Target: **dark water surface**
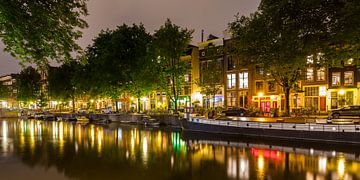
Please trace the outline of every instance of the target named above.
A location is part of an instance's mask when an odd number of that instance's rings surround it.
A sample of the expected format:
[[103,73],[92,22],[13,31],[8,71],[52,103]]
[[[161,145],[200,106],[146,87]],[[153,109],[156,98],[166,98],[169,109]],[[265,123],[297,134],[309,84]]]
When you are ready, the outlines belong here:
[[49,122],[26,120],[0,119],[0,179],[105,179],[142,179],[146,180],[155,179],[260,179],[304,179],[311,180],[334,179],[360,179],[360,161],[359,154],[360,150],[356,148],[344,151],[328,149],[298,148],[287,146],[268,145],[261,143],[214,141],[202,139],[192,140],[184,140],[180,131],[168,129],[154,128],[149,128],[111,124],[107,126],[93,125],[85,123]]

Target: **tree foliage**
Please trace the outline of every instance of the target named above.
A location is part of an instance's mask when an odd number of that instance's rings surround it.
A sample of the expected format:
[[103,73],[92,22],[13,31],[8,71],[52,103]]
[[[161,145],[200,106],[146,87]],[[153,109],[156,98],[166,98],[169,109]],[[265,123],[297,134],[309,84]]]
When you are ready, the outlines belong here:
[[188,63],[180,60],[181,55],[185,52],[191,40],[192,36],[193,30],[189,30],[185,28],[182,28],[174,24],[168,19],[163,26],[158,29],[154,35],[154,43],[155,53],[157,57],[158,64],[160,68],[161,83],[161,87],[166,93],[171,101],[175,105],[174,109],[177,111],[177,100],[178,102],[180,92],[184,83],[184,76],[188,71]]
[[313,54],[324,53],[324,57],[317,63],[328,64],[335,59],[340,60],[341,58],[358,57],[359,43],[359,24],[353,25],[352,23],[358,21],[359,14],[355,12],[359,6],[357,1],[340,1],[308,0],[300,1],[292,0],[288,1],[276,0],[263,0],[260,5],[257,12],[248,17],[243,16],[237,18],[234,22],[230,23],[230,28],[233,34],[235,48],[232,53],[240,57],[245,64],[259,64],[263,65],[265,71],[271,75],[283,89],[286,99],[286,112],[289,113],[289,98],[290,90],[297,87],[297,83],[301,78],[301,71],[306,63],[306,57]]
[[4,85],[1,83],[0,84],[0,99],[5,99],[9,98],[10,93],[8,87]]
[[73,62],[66,63],[62,65],[59,67],[50,67],[48,71],[48,93],[49,97],[53,100],[63,101],[67,101],[71,100],[73,103],[73,109],[74,107],[75,97],[77,93],[75,86],[76,83],[82,83],[80,82],[76,82],[74,77],[77,71],[78,66],[79,68],[79,63],[72,61]]
[[11,55],[25,63],[33,63],[38,65],[43,64],[47,64],[49,60],[57,60],[58,62],[72,59],[72,53],[82,50],[76,42],[82,35],[81,29],[86,28],[87,24],[82,18],[87,15],[86,0],[71,0],[65,1],[43,0],[30,1],[18,0],[0,0],[0,37],[6,46],[5,50],[11,54]]
[[31,101],[35,101],[40,97],[41,97],[40,91],[41,85],[41,77],[39,73],[33,67],[29,66],[21,71],[19,75],[18,75],[16,79],[17,95],[17,100],[20,101],[26,102]]
[[94,94],[104,95],[112,97],[112,99],[117,100],[122,93],[126,92],[138,98],[148,93],[156,88],[158,74],[155,67],[154,59],[150,51],[150,47],[152,39],[143,26],[144,25],[137,25],[129,26],[123,25],[114,30],[110,30],[102,31],[94,41],[93,45],[89,46],[87,50],[86,57],[88,61],[83,70],[87,77],[84,77],[85,81],[84,81],[90,89],[87,90],[95,93]]

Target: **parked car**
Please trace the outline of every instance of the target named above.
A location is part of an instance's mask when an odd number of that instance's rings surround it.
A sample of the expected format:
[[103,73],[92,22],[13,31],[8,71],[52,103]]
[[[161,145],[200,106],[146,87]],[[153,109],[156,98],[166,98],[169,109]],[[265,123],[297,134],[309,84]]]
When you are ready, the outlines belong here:
[[245,116],[247,111],[245,108],[241,108],[237,109],[231,109],[224,111],[221,112],[224,114],[226,115],[224,116]]
[[107,108],[103,108],[101,111],[101,113],[109,114],[112,113],[112,107],[105,107]]
[[[360,111],[360,106],[358,105],[354,105],[352,106],[344,107],[339,109],[333,110],[332,110],[330,115],[328,119],[327,118],[327,123],[331,123],[338,122],[336,123],[348,122],[359,123]],[[356,117],[356,119],[352,118],[354,119],[345,118],[347,119],[339,119],[340,117],[341,116]]]
[[352,106],[344,107],[339,109],[333,110],[331,112],[331,117],[335,119],[339,118],[341,116],[355,116],[360,117],[360,106],[358,105],[354,105]]

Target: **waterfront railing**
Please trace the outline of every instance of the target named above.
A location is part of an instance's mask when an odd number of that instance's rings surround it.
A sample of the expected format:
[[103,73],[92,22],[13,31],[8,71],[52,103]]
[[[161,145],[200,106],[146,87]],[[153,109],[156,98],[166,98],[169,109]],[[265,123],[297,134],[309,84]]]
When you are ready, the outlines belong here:
[[194,117],[190,117],[189,120],[190,121],[194,123],[197,123],[213,125],[224,126],[244,128],[270,129],[283,130],[304,131],[327,132],[345,132],[360,133],[360,125],[356,125],[334,124],[327,124],[305,123],[302,124],[298,123],[293,123],[271,122],[256,122],[244,121],[224,120],[206,119]]

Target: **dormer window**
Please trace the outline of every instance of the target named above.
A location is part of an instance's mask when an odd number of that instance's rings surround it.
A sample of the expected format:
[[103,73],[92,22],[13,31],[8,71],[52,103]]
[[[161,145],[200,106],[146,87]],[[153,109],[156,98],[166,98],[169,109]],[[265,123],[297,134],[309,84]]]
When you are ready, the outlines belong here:
[[314,63],[314,59],[312,54],[311,56],[307,56],[307,64],[309,65]]

